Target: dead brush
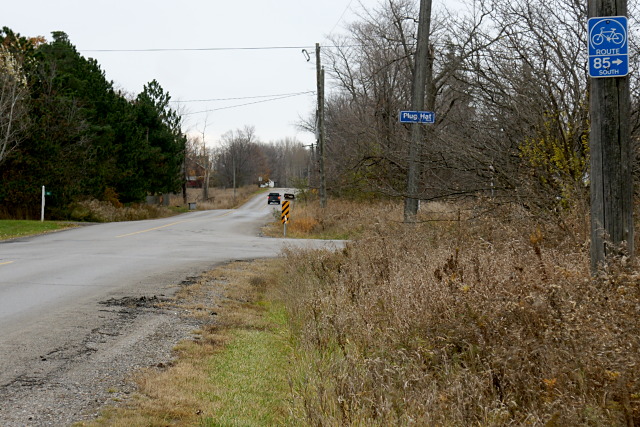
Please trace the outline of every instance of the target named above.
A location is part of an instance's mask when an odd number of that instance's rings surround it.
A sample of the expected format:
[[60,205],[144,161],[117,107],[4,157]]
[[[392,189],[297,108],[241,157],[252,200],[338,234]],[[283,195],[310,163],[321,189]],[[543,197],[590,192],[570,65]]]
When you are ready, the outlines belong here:
[[[363,209],[363,204],[351,201],[338,199],[331,199],[328,203],[329,208],[321,209],[318,200],[307,201],[297,200],[292,204],[290,230],[297,237],[335,238],[348,239],[360,236],[366,227],[385,227],[402,222],[402,213],[397,210],[398,203],[389,201],[365,203]],[[278,214],[276,219],[277,223],[262,230],[267,236],[280,236],[282,232]]]
[[614,271],[606,282],[590,279],[588,251],[559,236],[549,240],[544,225],[515,216],[512,222],[508,216],[478,218],[459,222],[459,228],[445,223],[426,223],[411,227],[378,227],[339,253],[313,252],[286,253],[286,282],[296,284],[287,294],[287,302],[301,352],[317,356],[304,364],[314,369],[296,391],[306,423],[322,425],[387,425],[391,424],[456,425],[552,424],[557,425],[631,425],[640,423],[640,380],[637,368],[640,364],[640,274],[635,267],[622,273]]
[[75,202],[71,207],[71,219],[79,221],[107,222],[128,221],[132,221],[149,219],[167,217],[173,215],[171,211],[161,206],[144,204],[133,204],[128,206],[116,205],[110,201],[100,201],[93,199]]

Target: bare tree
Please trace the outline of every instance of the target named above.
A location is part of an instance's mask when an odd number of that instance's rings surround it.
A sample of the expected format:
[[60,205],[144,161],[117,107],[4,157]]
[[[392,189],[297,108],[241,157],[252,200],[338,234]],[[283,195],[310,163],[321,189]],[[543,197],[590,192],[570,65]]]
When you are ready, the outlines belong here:
[[235,188],[257,182],[261,172],[265,167],[264,165],[265,159],[260,147],[258,138],[254,127],[250,126],[245,126],[244,128],[233,131],[229,131],[222,135],[222,145],[218,150],[216,157],[216,170],[218,178],[220,184]]
[[0,164],[17,147],[21,140],[27,123],[27,109],[28,89],[25,75],[17,58],[7,49],[0,44]]
[[[586,36],[586,4],[572,0],[469,0],[466,12],[455,14],[441,9],[432,19],[430,58],[431,83],[425,105],[436,114],[436,123],[428,127],[420,152],[421,174],[417,198],[428,199],[482,193],[513,198],[530,205],[543,205],[581,201],[589,194],[586,190],[588,157],[587,135],[588,123]],[[415,54],[416,13],[414,0],[386,0],[379,9],[366,11],[350,28],[347,36],[333,39],[336,49],[325,49],[330,73],[336,86],[327,103],[327,139],[329,188],[335,191],[344,187],[359,188],[398,197],[404,196],[402,183],[406,171],[408,131],[397,120],[397,112],[408,107],[413,58]],[[632,134],[640,133],[640,113],[634,100]],[[639,79],[632,78],[632,93],[638,93]]]
[[262,149],[266,157],[268,166],[268,177],[280,186],[287,187],[298,185],[302,182],[307,182],[307,178],[309,173],[310,160],[309,151],[305,148],[303,144],[294,138],[287,138],[289,137],[277,141],[262,145]]
[[518,0],[507,2],[493,1],[477,5],[484,13],[490,14],[493,32],[501,34],[490,50],[480,51],[468,61],[466,73],[461,77],[473,95],[476,108],[475,123],[478,128],[482,146],[491,148],[495,179],[505,188],[520,189],[519,194],[529,196],[527,203],[548,205],[558,198],[580,198],[586,196],[584,181],[588,168],[588,147],[587,142],[588,122],[586,37],[586,5],[572,0]]
[[[416,45],[417,15],[414,2],[403,0],[387,0],[380,10],[368,12],[360,23],[352,25],[349,38],[333,41],[340,47],[330,54],[331,71],[340,91],[330,99],[328,108],[329,162],[334,171],[333,180],[344,184],[365,186],[392,196],[406,196],[403,183],[407,168],[409,128],[398,123],[398,111],[410,108],[410,93]],[[433,19],[428,69],[426,108],[436,112],[437,122],[428,128],[420,149],[421,177],[417,194],[410,196],[425,199],[479,191],[489,187],[490,180],[480,172],[489,169],[489,163],[478,167],[476,155],[465,156],[465,141],[446,137],[451,131],[464,129],[475,108],[468,84],[459,78],[469,59],[492,44],[499,35],[484,31],[488,15],[477,8],[474,15],[459,17],[444,11],[437,12]]]

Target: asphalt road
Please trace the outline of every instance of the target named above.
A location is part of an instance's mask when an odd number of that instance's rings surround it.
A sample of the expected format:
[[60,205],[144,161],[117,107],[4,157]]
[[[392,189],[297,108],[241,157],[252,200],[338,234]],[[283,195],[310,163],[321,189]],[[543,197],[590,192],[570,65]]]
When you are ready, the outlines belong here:
[[46,355],[63,348],[72,348],[98,321],[100,301],[124,296],[153,295],[172,292],[177,284],[188,276],[197,275],[224,262],[278,256],[285,245],[315,246],[336,245],[330,242],[295,240],[259,237],[259,230],[281,206],[266,204],[267,194],[256,197],[238,210],[195,211],[166,219],[94,225],[39,236],[0,242],[0,387],[17,382],[18,378],[33,375],[33,366]]

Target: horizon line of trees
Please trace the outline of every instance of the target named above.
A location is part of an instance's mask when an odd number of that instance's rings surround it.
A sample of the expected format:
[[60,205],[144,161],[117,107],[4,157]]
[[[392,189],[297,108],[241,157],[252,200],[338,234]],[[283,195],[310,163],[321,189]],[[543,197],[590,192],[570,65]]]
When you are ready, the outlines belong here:
[[207,147],[204,141],[204,135],[192,136],[187,141],[187,175],[199,178],[198,188],[203,187],[203,200],[208,198],[206,189],[210,187],[235,188],[250,185],[257,185],[271,181],[282,187],[295,187],[308,184],[314,165],[312,161],[313,153],[298,140],[289,137],[267,143],[260,140],[253,126],[247,125],[242,128],[223,133],[219,142],[215,147]]

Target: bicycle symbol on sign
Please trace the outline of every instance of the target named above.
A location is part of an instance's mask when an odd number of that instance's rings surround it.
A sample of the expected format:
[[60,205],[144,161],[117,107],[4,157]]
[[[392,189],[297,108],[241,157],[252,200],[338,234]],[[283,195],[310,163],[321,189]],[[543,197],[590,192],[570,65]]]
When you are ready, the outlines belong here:
[[605,27],[600,27],[600,33],[593,35],[592,42],[594,46],[598,46],[602,44],[605,40],[614,44],[622,45],[624,42],[624,35],[620,33],[617,33],[615,28],[611,28],[605,31]]

